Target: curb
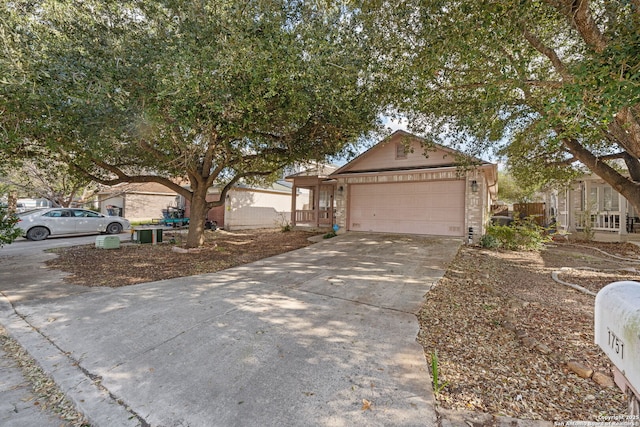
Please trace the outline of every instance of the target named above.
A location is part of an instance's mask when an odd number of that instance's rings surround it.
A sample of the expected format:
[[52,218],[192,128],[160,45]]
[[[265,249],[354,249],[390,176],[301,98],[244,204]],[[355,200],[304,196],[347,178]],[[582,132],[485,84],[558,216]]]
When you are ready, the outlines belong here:
[[93,427],[111,426],[136,427],[147,425],[137,415],[129,411],[121,405],[104,389],[100,387],[98,381],[94,381],[80,368],[78,363],[69,357],[16,313],[13,307],[4,295],[0,294],[0,322],[5,328],[8,334],[22,346],[37,363],[45,373],[51,377],[63,393],[86,418]]
[[453,410],[436,407],[436,411],[439,416],[439,426],[444,427],[537,427],[553,427],[554,423],[547,421],[519,419],[505,416],[496,416],[486,413],[465,411],[463,410]]

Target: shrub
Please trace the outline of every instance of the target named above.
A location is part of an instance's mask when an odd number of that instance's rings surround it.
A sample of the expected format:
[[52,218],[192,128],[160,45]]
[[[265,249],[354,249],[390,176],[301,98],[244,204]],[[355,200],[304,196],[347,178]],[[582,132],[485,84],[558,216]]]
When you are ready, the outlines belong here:
[[8,208],[4,206],[0,206],[0,247],[4,246],[5,244],[9,244],[22,235],[22,230],[16,227],[18,221],[18,217],[10,212],[9,214]]
[[287,223],[288,224],[281,225],[280,230],[281,228],[281,232],[288,232],[292,230],[292,228],[291,224]]
[[278,214],[278,218],[276,221],[276,225],[280,227],[281,232],[288,232],[292,230],[292,226],[288,219],[287,215],[284,213],[280,213]]
[[492,234],[486,234],[481,237],[480,243],[482,247],[492,249],[497,249],[500,245],[500,243],[498,239]]
[[508,250],[540,250],[544,244],[552,240],[546,228],[540,226],[531,218],[520,219],[516,218],[510,225],[488,225],[486,233],[481,240],[481,246],[488,248],[500,248]]

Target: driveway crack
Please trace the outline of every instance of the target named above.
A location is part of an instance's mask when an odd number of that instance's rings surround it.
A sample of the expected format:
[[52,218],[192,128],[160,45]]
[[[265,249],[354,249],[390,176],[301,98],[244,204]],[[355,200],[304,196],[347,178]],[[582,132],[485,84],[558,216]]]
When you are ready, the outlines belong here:
[[320,296],[334,299],[338,300],[351,302],[360,305],[372,307],[380,309],[392,311],[400,313],[410,314],[415,315],[416,313],[392,307],[370,303],[360,301],[356,299],[346,298],[320,292],[302,289],[295,289],[298,291],[306,293]]

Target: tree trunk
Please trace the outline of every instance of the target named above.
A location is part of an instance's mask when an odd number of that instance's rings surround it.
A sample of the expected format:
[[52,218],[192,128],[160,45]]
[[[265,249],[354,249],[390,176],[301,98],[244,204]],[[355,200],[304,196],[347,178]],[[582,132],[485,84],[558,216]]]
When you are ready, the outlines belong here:
[[189,221],[189,225],[186,243],[186,248],[196,248],[202,246],[204,242],[204,225],[208,209],[206,200],[207,192],[207,188],[200,188],[197,186],[191,190],[193,190],[190,207]]
[[17,193],[14,191],[10,191],[8,195],[8,211],[11,212],[15,212],[17,208]]

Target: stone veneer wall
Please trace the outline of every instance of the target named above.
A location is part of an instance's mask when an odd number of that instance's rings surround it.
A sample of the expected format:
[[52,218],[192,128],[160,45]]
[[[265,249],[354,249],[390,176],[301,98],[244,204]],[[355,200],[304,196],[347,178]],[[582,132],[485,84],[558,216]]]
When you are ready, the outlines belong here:
[[[480,171],[471,172],[467,175],[466,194],[466,228],[467,234],[465,237],[465,243],[478,243],[485,231],[485,221],[484,223],[485,214],[488,210],[489,206],[487,206],[488,200],[488,194],[485,190],[486,185],[484,175]],[[471,192],[471,181],[476,180],[478,187],[478,192]],[[473,241],[469,242],[469,230],[473,229],[472,240]]]

